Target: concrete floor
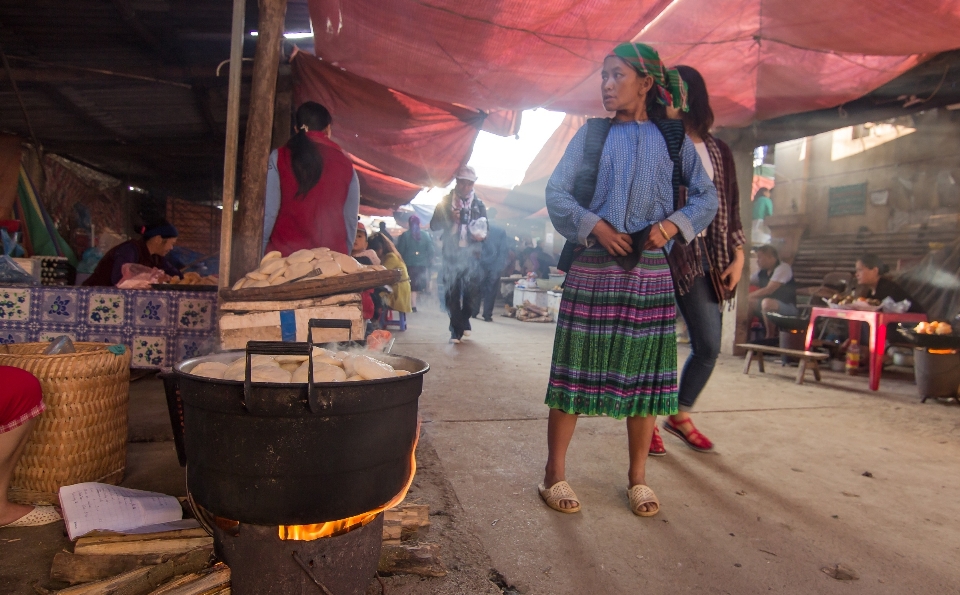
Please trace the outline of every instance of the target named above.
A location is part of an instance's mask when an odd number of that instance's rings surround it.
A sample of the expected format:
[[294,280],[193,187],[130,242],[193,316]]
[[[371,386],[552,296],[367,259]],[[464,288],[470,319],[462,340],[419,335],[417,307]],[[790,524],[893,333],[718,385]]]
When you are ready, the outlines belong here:
[[[521,592],[553,595],[644,591],[682,593],[900,593],[960,593],[960,407],[955,403],[919,402],[911,376],[885,377],[877,394],[868,390],[866,378],[826,372],[822,384],[794,385],[795,368],[767,365],[767,374],[742,375],[742,359],[724,356],[698,405],[695,420],[717,445],[715,453],[701,455],[666,434],[667,455],[648,466],[648,483],[657,491],[663,508],[657,517],[642,519],[629,513],[625,491],[627,461],[625,424],[606,418],[582,418],[569,453],[567,478],[583,501],[583,512],[567,516],[548,510],[536,494],[546,456],[546,408],[543,403],[555,326],[495,317],[493,324],[474,320],[471,339],[462,345],[447,345],[446,320],[433,308],[409,316],[410,330],[400,335],[393,352],[421,357],[431,363],[421,404],[425,425],[459,499],[496,568]],[[839,562],[859,572],[859,580],[842,584],[820,570]]]
[[[445,485],[432,488],[458,511],[451,531],[469,551],[456,553],[454,577],[440,589],[445,593],[480,593],[491,585],[482,578],[492,568],[501,574],[503,590],[531,594],[620,594],[639,590],[670,593],[960,593],[960,407],[953,403],[919,402],[910,376],[884,377],[879,393],[869,392],[866,378],[825,372],[823,384],[794,385],[795,368],[767,365],[767,374],[742,375],[742,360],[723,356],[695,415],[699,427],[717,443],[716,453],[698,454],[666,434],[667,457],[651,461],[647,480],[661,498],[662,512],[645,520],[629,513],[626,496],[626,437],[623,423],[603,418],[582,419],[570,450],[567,477],[583,501],[583,513],[565,516],[545,508],[536,492],[546,455],[544,397],[555,325],[519,322],[497,316],[492,324],[474,320],[471,340],[457,346],[447,344],[446,320],[434,306],[408,316],[409,329],[399,336],[393,352],[421,357],[432,365],[421,402],[425,443],[440,457],[432,466]],[[125,486],[184,495],[183,474],[176,461],[160,382],[149,378],[134,383],[131,393],[131,439]],[[0,593],[28,593],[45,574],[53,554],[67,544],[61,527],[0,531]],[[825,575],[820,568],[839,563],[857,570],[860,580],[842,583]],[[397,582],[398,593],[435,593],[441,584],[434,580]]]

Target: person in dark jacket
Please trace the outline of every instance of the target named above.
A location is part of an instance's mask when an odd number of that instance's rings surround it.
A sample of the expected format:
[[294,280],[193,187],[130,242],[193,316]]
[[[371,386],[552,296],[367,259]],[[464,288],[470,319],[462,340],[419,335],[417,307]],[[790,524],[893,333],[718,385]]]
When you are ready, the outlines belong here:
[[470,283],[479,264],[482,238],[470,229],[486,229],[486,207],[475,194],[473,188],[477,178],[476,172],[470,166],[464,166],[456,173],[456,188],[438,204],[430,223],[431,230],[441,232],[444,282],[444,300],[450,319],[450,343],[459,343],[470,330],[470,319],[474,294],[471,290]]
[[476,318],[482,309],[482,316],[484,321],[491,322],[496,298],[500,288],[500,277],[508,261],[509,253],[508,239],[504,229],[490,224],[488,228],[488,235],[482,246],[476,289],[478,295],[474,299],[472,316]]
[[116,246],[105,254],[91,275],[84,281],[83,286],[114,286],[122,280],[122,268],[124,264],[133,263],[159,269],[171,276],[183,277],[181,273],[167,257],[177,241],[178,233],[176,227],[164,220],[150,227],[142,226],[135,230],[142,236],[139,240],[130,240]]
[[428,232],[421,230],[419,217],[412,215],[408,221],[409,229],[401,234],[397,243],[397,248],[407,266],[411,281],[411,299],[412,311],[416,313],[417,293],[428,290],[430,282],[430,273],[435,251],[432,238]]

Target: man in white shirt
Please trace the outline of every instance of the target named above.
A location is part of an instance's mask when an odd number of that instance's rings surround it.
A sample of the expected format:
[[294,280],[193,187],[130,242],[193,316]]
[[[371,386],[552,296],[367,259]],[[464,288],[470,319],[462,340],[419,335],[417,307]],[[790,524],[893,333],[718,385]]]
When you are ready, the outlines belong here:
[[764,245],[757,249],[758,270],[751,275],[751,284],[759,288],[749,293],[749,303],[751,311],[763,317],[767,338],[774,338],[777,332],[776,327],[768,318],[767,313],[774,312],[787,316],[797,316],[799,312],[796,306],[796,288],[790,264],[780,262],[776,248],[770,245]]

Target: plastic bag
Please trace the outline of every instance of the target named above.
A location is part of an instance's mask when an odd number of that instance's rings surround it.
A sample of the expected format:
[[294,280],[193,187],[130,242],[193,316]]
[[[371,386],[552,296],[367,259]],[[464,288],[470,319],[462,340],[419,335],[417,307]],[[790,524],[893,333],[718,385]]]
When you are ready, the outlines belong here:
[[896,302],[889,296],[883,299],[880,305],[881,312],[889,313],[896,313],[900,314],[905,313],[909,310],[912,304],[910,300],[906,299],[900,302]]
[[81,261],[78,263],[76,268],[78,273],[92,274],[95,270],[98,263],[103,258],[104,254],[98,247],[91,247],[84,251]]
[[0,256],[0,284],[9,285],[13,284],[30,285],[36,285],[40,283],[16,263],[13,259],[6,255]]
[[484,241],[488,234],[488,223],[486,217],[481,217],[470,222],[468,226],[468,231],[475,241]]
[[121,281],[117,283],[116,287],[122,289],[151,289],[151,285],[159,283],[167,276],[162,270],[134,263],[127,263],[122,266],[122,276]]
[[50,344],[43,352],[44,355],[52,355],[76,353],[75,347],[69,336],[62,335],[52,340]]
[[0,238],[2,241],[3,254],[15,258],[24,256],[24,252],[23,248],[19,243],[19,232],[16,232],[11,235],[5,227],[0,230]]

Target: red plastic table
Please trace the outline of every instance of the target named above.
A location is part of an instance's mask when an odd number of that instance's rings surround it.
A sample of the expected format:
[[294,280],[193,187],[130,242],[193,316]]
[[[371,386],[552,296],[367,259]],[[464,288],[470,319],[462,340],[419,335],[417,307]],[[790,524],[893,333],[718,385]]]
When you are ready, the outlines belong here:
[[865,322],[871,326],[869,345],[869,371],[870,389],[876,391],[879,387],[879,383],[883,365],[887,332],[887,325],[892,323],[911,322],[915,323],[928,320],[925,314],[911,313],[902,314],[853,310],[846,310],[817,307],[812,309],[805,344],[805,350],[810,351],[814,335],[814,326],[817,318],[822,317],[841,319],[847,320],[849,324],[849,334],[852,339],[860,336],[860,325]]

